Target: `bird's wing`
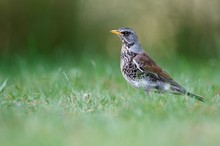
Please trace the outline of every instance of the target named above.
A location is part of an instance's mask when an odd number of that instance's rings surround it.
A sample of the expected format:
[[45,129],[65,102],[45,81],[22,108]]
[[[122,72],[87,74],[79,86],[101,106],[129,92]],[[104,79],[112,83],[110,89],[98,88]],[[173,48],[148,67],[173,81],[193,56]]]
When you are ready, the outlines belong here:
[[183,87],[176,82],[170,77],[168,73],[162,70],[163,69],[159,67],[145,52],[141,53],[140,53],[135,56],[133,60],[136,65],[139,69],[140,70],[143,72],[148,72],[153,74],[157,76],[162,80],[167,83],[171,84],[173,86],[177,87],[181,89],[183,89]]
[[142,71],[146,71],[150,73],[158,75],[170,80],[171,79],[172,79],[169,75],[169,74],[162,70],[148,55],[144,52],[142,53],[140,53],[135,56],[133,60],[137,67]]

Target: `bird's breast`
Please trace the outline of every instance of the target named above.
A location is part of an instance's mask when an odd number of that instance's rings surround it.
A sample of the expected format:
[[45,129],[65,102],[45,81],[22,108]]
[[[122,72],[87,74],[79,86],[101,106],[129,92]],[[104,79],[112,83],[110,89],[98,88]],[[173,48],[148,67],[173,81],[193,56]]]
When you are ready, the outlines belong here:
[[139,77],[141,77],[143,73],[139,70],[133,61],[133,59],[136,55],[137,54],[127,51],[123,51],[122,49],[121,53],[120,66],[123,77],[130,83],[133,85],[134,85],[136,81],[137,81]]

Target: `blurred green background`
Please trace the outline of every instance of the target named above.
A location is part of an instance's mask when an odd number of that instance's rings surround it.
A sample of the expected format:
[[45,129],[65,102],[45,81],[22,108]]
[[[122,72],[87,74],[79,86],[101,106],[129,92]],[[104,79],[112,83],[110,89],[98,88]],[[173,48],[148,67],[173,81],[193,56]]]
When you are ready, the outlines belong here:
[[145,50],[160,57],[165,58],[175,55],[185,57],[188,59],[205,61],[219,58],[220,54],[220,1],[216,0],[204,1],[206,0],[159,0],[155,1],[151,0],[140,0],[138,1],[124,0],[119,1],[115,0],[109,1],[95,0],[21,0],[0,0],[0,51],[1,57],[11,58],[14,55],[30,57],[31,58],[37,56],[54,57],[54,56],[62,58],[67,54],[74,56],[79,56],[85,52],[113,57],[119,54],[120,45],[118,40],[108,32],[109,30],[118,28],[123,26],[132,28],[136,31]]
[[[220,133],[220,80],[219,76],[220,68],[220,0],[214,0],[123,0],[119,1],[114,0],[10,0],[0,0],[0,141],[3,146],[57,145],[78,146],[98,145],[107,146],[118,145],[123,146],[136,145],[195,146],[220,145],[219,137]],[[118,38],[110,33],[110,29],[116,29],[120,27],[131,27],[136,31],[143,47],[156,62],[178,82],[191,92],[205,97],[207,102],[201,103],[187,97],[169,94],[161,94],[155,93],[147,94],[128,85],[121,75],[119,67],[119,59],[121,43]]]

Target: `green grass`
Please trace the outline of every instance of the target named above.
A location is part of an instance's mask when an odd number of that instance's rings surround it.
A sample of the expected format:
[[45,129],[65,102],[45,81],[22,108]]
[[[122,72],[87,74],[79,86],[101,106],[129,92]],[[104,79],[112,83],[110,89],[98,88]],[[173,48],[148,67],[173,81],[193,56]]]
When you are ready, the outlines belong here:
[[169,60],[165,62],[159,61],[162,66],[180,83],[192,92],[205,96],[207,101],[203,103],[187,97],[168,94],[160,94],[154,93],[147,95],[142,91],[132,87],[125,82],[119,70],[118,60],[114,60],[95,57],[94,58],[85,56],[79,60],[73,59],[66,59],[62,61],[52,62],[39,59],[31,62],[21,59],[15,59],[11,62],[2,62],[0,69],[0,139],[1,145],[7,146],[22,145],[43,145],[67,145],[82,146],[86,145],[97,146],[110,146],[114,145],[125,146],[129,145],[133,146],[138,145],[161,145],[165,146],[176,145],[182,146],[189,145],[220,145],[220,141],[219,137],[220,133],[220,95],[220,79],[219,75],[220,69],[217,62],[213,61],[205,64],[195,64],[179,59]]

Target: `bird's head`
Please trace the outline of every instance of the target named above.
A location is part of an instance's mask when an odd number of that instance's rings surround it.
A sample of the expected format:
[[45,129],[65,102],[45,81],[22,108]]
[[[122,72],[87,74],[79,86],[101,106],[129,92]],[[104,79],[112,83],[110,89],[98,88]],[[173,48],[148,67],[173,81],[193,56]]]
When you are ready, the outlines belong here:
[[120,28],[116,30],[111,30],[111,33],[115,34],[119,37],[122,42],[122,44],[126,45],[128,48],[129,48],[136,44],[139,44],[138,38],[136,34],[132,29],[128,28]]

